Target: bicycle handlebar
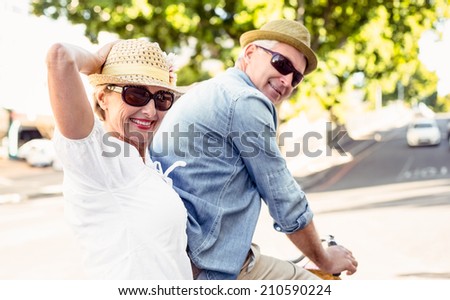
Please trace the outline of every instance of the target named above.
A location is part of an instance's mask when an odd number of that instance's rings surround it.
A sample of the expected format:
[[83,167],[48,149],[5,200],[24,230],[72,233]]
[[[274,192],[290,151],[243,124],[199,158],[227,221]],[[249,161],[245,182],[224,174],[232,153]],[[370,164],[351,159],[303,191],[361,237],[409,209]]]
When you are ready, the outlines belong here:
[[[327,244],[329,247],[338,245],[333,235],[328,235],[326,239],[321,239],[322,242],[327,242]],[[301,256],[296,259],[292,260],[290,261],[295,264],[299,262],[305,258],[306,256],[302,254]],[[341,273],[340,273],[331,274],[334,276],[337,277],[341,275]]]
[[[328,235],[327,243],[329,247],[334,246],[338,245],[337,244],[337,242],[335,240],[333,235]],[[340,276],[341,274],[341,272],[332,274],[334,276]]]

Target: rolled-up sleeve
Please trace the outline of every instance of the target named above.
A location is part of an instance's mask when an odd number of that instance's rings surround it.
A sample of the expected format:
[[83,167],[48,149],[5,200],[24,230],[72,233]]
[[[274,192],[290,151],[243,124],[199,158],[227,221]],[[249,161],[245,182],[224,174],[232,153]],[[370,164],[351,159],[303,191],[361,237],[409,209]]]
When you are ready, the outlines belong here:
[[262,198],[269,207],[269,211],[274,221],[275,230],[286,233],[291,233],[303,228],[311,222],[313,215],[307,201],[306,196],[287,168],[286,162],[279,150],[276,139],[276,114],[274,106],[261,95],[255,94],[251,96],[247,95],[241,101],[237,101],[233,118],[232,129],[239,131],[239,138],[233,140],[234,146],[240,151],[242,159],[248,171]]

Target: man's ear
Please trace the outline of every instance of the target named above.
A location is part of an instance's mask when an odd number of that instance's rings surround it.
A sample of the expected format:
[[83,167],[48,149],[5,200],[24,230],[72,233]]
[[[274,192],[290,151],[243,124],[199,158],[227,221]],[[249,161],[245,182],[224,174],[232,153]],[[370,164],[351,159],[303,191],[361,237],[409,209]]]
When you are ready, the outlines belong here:
[[257,48],[256,45],[252,44],[248,44],[250,45],[247,45],[244,51],[244,61],[247,63]]

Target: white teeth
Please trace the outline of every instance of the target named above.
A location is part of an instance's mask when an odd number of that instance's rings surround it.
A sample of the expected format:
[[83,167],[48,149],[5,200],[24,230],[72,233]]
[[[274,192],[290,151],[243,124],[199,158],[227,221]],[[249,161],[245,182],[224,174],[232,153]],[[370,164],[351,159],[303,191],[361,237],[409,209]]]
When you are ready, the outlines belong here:
[[151,122],[138,120],[136,119],[131,119],[131,121],[137,124],[145,126],[150,126]]

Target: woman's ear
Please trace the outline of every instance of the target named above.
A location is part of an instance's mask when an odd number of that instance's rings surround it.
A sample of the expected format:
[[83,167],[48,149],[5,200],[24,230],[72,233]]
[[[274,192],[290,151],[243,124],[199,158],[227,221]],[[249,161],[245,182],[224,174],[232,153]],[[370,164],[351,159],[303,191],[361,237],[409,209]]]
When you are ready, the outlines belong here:
[[102,109],[106,111],[107,109],[107,100],[106,93],[104,89],[98,89],[95,96],[97,100],[98,104],[100,107]]

